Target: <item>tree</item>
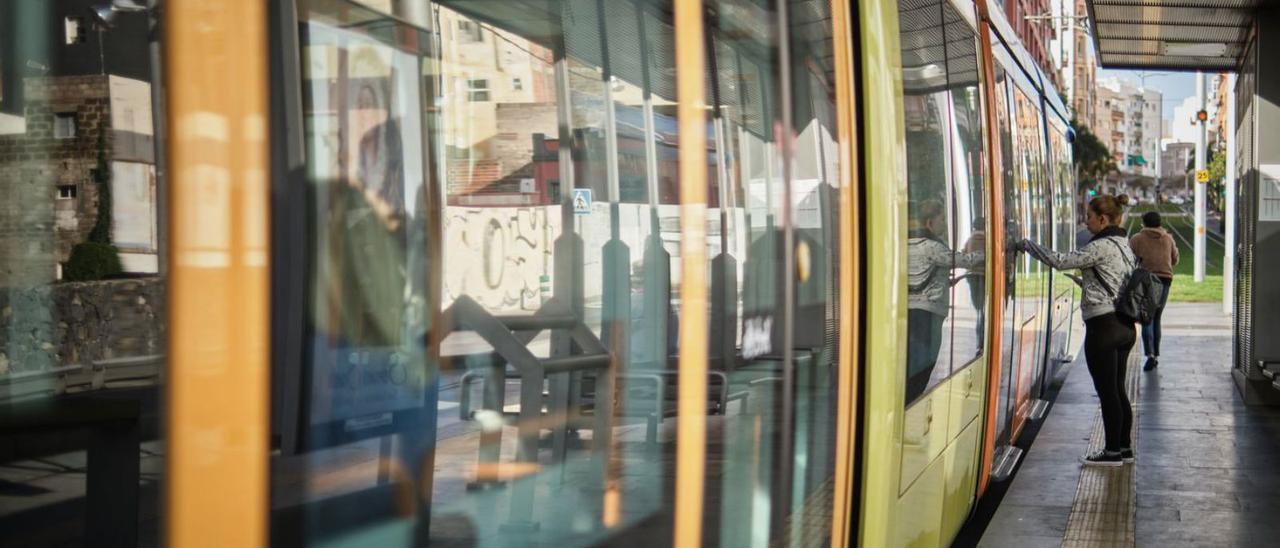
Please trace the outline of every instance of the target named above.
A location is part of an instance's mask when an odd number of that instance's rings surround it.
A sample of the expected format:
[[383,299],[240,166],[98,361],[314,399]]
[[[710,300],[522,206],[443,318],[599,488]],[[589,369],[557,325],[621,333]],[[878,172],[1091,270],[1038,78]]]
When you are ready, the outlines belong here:
[[1116,166],[1109,150],[1091,131],[1088,126],[1083,125],[1072,119],[1071,125],[1076,137],[1072,143],[1073,161],[1079,185],[1084,189],[1091,189],[1097,186],[1098,180],[1115,170]]
[[105,125],[99,133],[97,144],[97,164],[93,174],[98,196],[97,217],[93,228],[88,235],[86,241],[73,246],[69,259],[63,269],[63,277],[69,281],[90,281],[103,279],[120,274],[123,270],[117,249],[112,243],[112,203],[110,166],[106,156]]
[[[1219,152],[1212,154],[1207,164],[1207,169],[1209,172],[1209,181],[1206,194],[1209,200],[1209,205],[1215,210],[1220,212],[1224,211],[1224,199],[1226,167],[1226,154]],[[1209,152],[1215,152],[1212,148]]]
[[[1206,185],[1207,208],[1221,212],[1225,210],[1225,189],[1224,184],[1226,172],[1226,154],[1215,147],[1210,146],[1206,148],[1206,169],[1209,173],[1209,181]],[[1195,157],[1188,159],[1186,170],[1194,181]]]
[[111,172],[106,153],[105,128],[98,134],[97,147],[97,161],[93,175],[98,197],[97,212],[95,225],[88,235],[87,241],[90,242],[110,245],[112,241],[112,213]]

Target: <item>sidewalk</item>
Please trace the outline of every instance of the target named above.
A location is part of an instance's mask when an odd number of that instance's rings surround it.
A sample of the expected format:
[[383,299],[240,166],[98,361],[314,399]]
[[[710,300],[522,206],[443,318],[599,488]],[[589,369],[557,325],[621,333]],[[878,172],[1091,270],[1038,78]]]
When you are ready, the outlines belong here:
[[1098,414],[1097,400],[1082,357],[1073,364],[1056,401],[979,545],[983,547],[1023,546],[1098,545],[1103,532],[1129,531],[1127,538],[1138,546],[1230,546],[1271,544],[1280,536],[1280,471],[1280,409],[1243,406],[1230,377],[1231,319],[1221,314],[1219,304],[1170,304],[1165,314],[1161,364],[1155,372],[1141,372],[1141,342],[1134,350],[1135,423],[1138,463],[1103,474],[1083,471],[1078,458],[1088,450]]

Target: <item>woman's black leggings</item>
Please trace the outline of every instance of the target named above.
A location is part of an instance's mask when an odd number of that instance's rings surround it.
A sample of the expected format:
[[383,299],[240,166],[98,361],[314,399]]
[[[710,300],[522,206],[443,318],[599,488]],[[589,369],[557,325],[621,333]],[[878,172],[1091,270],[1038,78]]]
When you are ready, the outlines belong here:
[[1087,365],[1100,401],[1105,433],[1105,450],[1114,451],[1131,447],[1131,433],[1133,418],[1132,410],[1125,386],[1128,356],[1136,341],[1136,333],[1133,325],[1120,321],[1113,312],[1085,320],[1086,330],[1084,346]]

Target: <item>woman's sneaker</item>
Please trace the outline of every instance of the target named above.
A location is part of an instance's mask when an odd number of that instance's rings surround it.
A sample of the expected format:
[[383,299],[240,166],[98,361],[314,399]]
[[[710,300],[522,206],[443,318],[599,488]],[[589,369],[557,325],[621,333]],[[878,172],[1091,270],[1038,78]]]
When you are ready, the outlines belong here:
[[1153,356],[1149,356],[1147,359],[1143,368],[1144,371],[1150,371],[1155,369],[1158,365],[1158,361],[1157,357]]
[[1119,453],[1124,463],[1132,463],[1136,461],[1136,457],[1134,451],[1130,448],[1122,448]]
[[1121,466],[1125,463],[1120,451],[1111,451],[1101,450],[1082,458],[1082,462],[1088,466]]

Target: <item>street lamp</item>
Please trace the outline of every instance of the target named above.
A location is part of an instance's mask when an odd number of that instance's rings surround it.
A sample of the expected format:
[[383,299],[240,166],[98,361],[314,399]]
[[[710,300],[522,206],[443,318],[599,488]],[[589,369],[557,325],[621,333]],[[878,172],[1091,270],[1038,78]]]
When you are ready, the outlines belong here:
[[112,23],[117,13],[133,13],[146,11],[147,7],[136,3],[136,0],[113,0],[112,2],[104,4],[98,4],[91,7],[93,11],[99,20],[108,25]]
[[113,21],[118,13],[144,12],[148,8],[137,4],[132,0],[114,0],[110,3],[93,5],[91,8],[95,21],[94,27],[98,35],[98,44],[100,67],[100,74],[105,75],[105,54],[103,37],[105,30],[113,26]]

